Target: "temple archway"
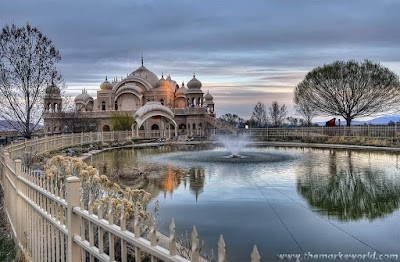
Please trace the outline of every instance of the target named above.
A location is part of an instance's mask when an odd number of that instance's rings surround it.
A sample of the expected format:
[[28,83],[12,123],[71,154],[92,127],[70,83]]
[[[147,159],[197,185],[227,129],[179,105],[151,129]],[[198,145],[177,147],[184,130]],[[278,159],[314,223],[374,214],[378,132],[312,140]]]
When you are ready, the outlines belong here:
[[[157,124],[160,129],[160,123],[165,127],[170,124],[174,126],[174,135],[177,136],[177,125],[174,119],[174,113],[167,107],[163,105],[159,102],[147,102],[144,106],[138,109],[135,114],[136,130],[138,136],[139,134],[139,130],[142,126],[148,119],[152,119],[152,120],[156,119],[160,122]],[[166,132],[160,132],[160,135],[166,135]],[[171,135],[168,131],[168,138]],[[169,130],[168,128],[164,128]],[[146,134],[146,127],[145,132]],[[154,127],[154,122],[153,125]]]

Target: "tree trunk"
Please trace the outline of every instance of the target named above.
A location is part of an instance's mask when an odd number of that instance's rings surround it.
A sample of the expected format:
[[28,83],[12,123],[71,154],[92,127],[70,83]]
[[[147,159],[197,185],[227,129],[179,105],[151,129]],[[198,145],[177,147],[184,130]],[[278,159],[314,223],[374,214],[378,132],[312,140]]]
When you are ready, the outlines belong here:
[[346,126],[350,127],[351,125],[352,117],[348,116],[345,117],[346,122]]

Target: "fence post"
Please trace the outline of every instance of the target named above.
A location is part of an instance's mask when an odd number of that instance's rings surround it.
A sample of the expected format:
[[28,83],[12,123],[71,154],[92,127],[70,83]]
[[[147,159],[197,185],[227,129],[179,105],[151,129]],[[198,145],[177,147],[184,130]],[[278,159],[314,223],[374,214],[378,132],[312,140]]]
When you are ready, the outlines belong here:
[[79,216],[73,213],[73,208],[80,206],[80,189],[79,191],[80,183],[80,178],[71,176],[66,179],[67,185],[66,189],[67,199],[67,227],[68,231],[67,250],[67,261],[69,262],[80,261],[80,257],[81,258],[79,245],[74,242],[74,236],[79,234],[79,227],[80,225]]
[[47,145],[48,147],[47,142],[47,135],[45,135],[44,138],[44,149],[45,153],[47,150]]
[[21,184],[19,178],[21,174],[22,168],[22,162],[19,158],[14,161],[15,163],[15,184],[16,188],[15,192],[16,206],[16,223],[14,224],[16,232],[16,239],[17,244],[22,243],[22,231],[21,226],[23,221],[22,220],[22,205],[20,197],[18,196],[18,192],[22,191],[21,190]]
[[13,155],[14,149],[14,141],[11,141],[11,145],[9,149],[10,158],[13,159],[13,157],[14,153]]

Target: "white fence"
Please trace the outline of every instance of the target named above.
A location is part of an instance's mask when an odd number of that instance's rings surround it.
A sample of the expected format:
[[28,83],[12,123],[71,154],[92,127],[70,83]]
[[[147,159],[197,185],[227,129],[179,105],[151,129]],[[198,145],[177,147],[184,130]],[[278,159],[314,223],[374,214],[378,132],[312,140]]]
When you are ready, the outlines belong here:
[[[400,138],[400,126],[353,126],[349,127],[345,126],[335,127],[328,127],[322,126],[320,127],[293,127],[271,128],[253,128],[243,129],[245,128],[238,129],[238,134],[245,134],[257,139],[279,138],[290,137],[300,138],[311,137],[331,137],[335,136],[340,137],[357,137],[380,138]],[[222,129],[215,129],[211,133],[216,135],[230,133],[226,130]]]
[[[152,261],[202,261],[200,254],[200,241],[194,227],[191,236],[191,260],[186,259],[178,255],[174,221],[171,222],[168,240],[169,249],[159,246],[157,240],[155,220],[151,219],[150,232],[150,241],[141,237],[140,224],[137,213],[134,219],[134,233],[126,229],[127,220],[123,204],[115,221],[114,215],[117,210],[111,204],[107,207],[107,212],[103,213],[101,206],[95,209],[90,198],[87,207],[83,204],[80,179],[76,177],[67,177],[66,184],[59,187],[53,185],[58,184],[46,178],[39,172],[32,171],[23,166],[21,160],[13,158],[31,150],[39,152],[44,152],[70,146],[96,142],[122,140],[130,136],[129,132],[101,132],[94,133],[59,135],[30,140],[9,146],[2,151],[0,156],[1,168],[1,182],[4,192],[4,202],[6,213],[10,222],[15,240],[27,258],[33,261],[111,261],[128,261],[128,248],[134,250],[135,261],[140,262],[147,255],[146,259]],[[218,244],[218,261],[226,261],[225,243],[221,234]],[[260,256],[255,245],[250,257],[252,262],[260,261]]]

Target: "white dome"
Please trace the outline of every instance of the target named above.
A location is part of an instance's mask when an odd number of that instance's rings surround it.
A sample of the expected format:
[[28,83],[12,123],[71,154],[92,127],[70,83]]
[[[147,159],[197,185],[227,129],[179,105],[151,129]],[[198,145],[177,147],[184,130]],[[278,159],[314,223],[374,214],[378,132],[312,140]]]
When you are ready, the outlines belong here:
[[145,80],[150,83],[150,85],[154,88],[156,88],[158,85],[159,80],[156,74],[150,71],[145,67],[144,68],[143,63],[138,69],[130,74],[130,76],[136,76],[141,78]]
[[103,90],[112,90],[113,86],[113,84],[111,84],[111,83],[107,81],[107,76],[106,79],[100,86],[100,89]]
[[74,101],[77,102],[82,102],[86,103],[88,101],[93,101],[93,97],[89,95],[85,89],[83,89],[81,94],[76,97],[75,97]]
[[142,118],[148,113],[154,111],[161,111],[165,113],[171,117],[172,118],[174,118],[174,113],[167,107],[163,105],[159,102],[157,102],[151,101],[153,102],[148,102],[143,106],[138,109],[135,113],[135,118]]

